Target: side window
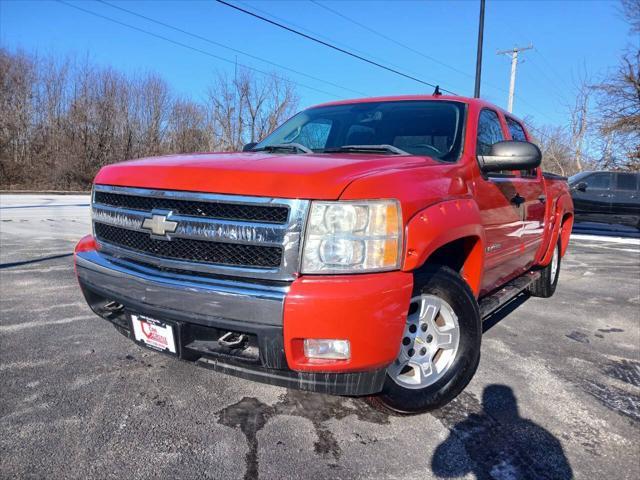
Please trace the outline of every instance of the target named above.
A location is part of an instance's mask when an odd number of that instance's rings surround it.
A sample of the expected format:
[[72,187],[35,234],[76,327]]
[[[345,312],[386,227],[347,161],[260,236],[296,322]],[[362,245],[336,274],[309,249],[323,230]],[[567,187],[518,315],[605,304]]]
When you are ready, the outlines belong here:
[[612,174],[608,173],[595,173],[586,177],[583,181],[587,184],[588,188],[593,189],[609,189],[611,186],[611,178]]
[[512,140],[523,141],[527,141],[526,135],[522,126],[516,121],[511,118],[507,117],[506,120],[511,136]]
[[616,189],[626,191],[635,191],[638,187],[638,175],[631,173],[618,173],[616,176]]
[[324,149],[326,145],[331,129],[332,120],[319,119],[315,121],[305,124],[299,131],[295,131],[287,137],[284,138],[285,142],[293,142],[302,144],[313,150],[316,149]]
[[[499,118],[496,112],[492,110],[485,109],[480,112],[478,124],[478,130],[477,145],[476,149],[477,155],[485,155],[489,153],[491,146],[495,143],[505,140]],[[491,176],[512,176],[514,172],[507,170],[501,170],[488,174]]]
[[[509,117],[506,117],[506,121],[512,140],[523,141],[528,141],[523,127],[519,122]],[[532,169],[530,170],[522,171],[521,174],[522,177],[529,178],[537,177],[537,169]]]
[[477,145],[476,150],[478,155],[488,155],[490,148],[493,144],[504,140],[504,136],[502,130],[498,115],[495,111],[485,109],[479,114]]

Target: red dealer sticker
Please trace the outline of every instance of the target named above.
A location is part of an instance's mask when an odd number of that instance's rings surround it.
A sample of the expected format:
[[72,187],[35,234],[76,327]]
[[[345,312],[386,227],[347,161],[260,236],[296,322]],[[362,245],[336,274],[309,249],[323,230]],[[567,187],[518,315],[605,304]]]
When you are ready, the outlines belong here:
[[177,353],[172,326],[163,322],[143,316],[131,314],[131,318],[133,326],[135,340],[139,341],[152,348],[164,351],[168,351],[175,354]]

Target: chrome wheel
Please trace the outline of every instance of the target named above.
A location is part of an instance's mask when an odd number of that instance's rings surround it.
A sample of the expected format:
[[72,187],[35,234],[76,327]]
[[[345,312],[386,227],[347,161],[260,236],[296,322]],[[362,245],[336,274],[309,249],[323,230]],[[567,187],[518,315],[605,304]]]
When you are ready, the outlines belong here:
[[426,387],[438,381],[452,365],[458,350],[460,335],[458,319],[450,305],[445,301],[436,296],[424,294],[411,300],[409,311],[398,358],[388,368],[388,374],[399,385],[406,388],[414,389]]
[[558,273],[559,259],[559,250],[560,246],[558,244],[554,250],[554,251],[551,263],[550,279],[552,284],[556,281],[556,277]]

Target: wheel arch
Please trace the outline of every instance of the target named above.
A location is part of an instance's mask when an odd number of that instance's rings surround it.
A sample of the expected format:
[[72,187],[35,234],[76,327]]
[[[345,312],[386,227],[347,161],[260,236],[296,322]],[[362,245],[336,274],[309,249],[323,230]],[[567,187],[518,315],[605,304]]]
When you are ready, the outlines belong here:
[[562,217],[562,221],[560,229],[561,247],[561,256],[564,256],[568,247],[569,241],[573,226],[574,220],[574,214],[571,212],[565,212]]
[[428,265],[440,264],[449,267],[461,275],[467,283],[476,297],[479,293],[484,265],[484,249],[485,241],[484,232],[481,226],[479,210],[476,203],[468,199],[443,202],[423,209],[411,218],[406,227],[406,242],[403,271],[418,271]]
[[560,238],[561,244],[561,256],[564,256],[567,250],[573,225],[574,217],[572,200],[568,194],[564,194],[557,200],[555,211],[553,214],[554,222],[553,229],[550,235],[550,240],[546,248],[545,253],[540,260],[539,265],[544,266],[548,265],[552,257],[554,249]]

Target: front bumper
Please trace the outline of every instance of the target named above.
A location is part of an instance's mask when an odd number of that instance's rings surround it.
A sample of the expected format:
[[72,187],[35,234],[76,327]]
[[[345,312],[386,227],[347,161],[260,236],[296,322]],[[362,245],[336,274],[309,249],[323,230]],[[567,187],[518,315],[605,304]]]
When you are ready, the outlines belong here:
[[[113,323],[121,333],[132,338],[129,314],[135,313],[174,323],[178,328],[178,352],[181,358],[221,372],[269,384],[339,395],[365,395],[380,392],[384,383],[386,367],[397,355],[412,288],[411,275],[401,272],[365,275],[301,278],[292,283],[272,282],[253,282],[165,272],[107,255],[94,249],[76,252],[75,258],[78,281],[89,305],[95,313]],[[352,358],[347,361],[328,361],[308,360],[302,353],[302,338],[345,338],[351,341]],[[234,351],[219,346],[216,340],[229,331],[246,334],[249,340],[246,350]],[[112,301],[122,306],[114,310]]]

